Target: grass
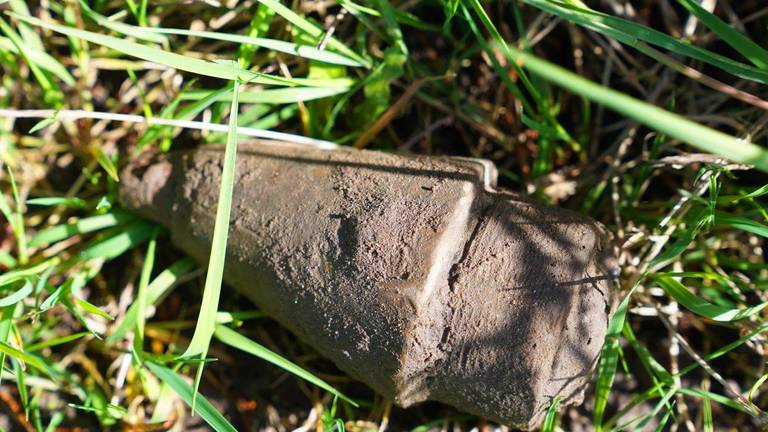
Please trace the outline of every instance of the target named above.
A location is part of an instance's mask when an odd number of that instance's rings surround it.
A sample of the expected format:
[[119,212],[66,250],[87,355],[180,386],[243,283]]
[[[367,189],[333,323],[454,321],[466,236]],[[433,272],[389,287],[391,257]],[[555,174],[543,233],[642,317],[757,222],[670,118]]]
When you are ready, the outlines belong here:
[[[58,426],[166,428],[193,423],[192,410],[214,430],[246,430],[251,427],[350,429],[437,430],[452,424],[462,430],[485,425],[484,421],[443,407],[427,406],[399,412],[369,390],[352,383],[300,341],[222,288],[237,141],[251,136],[330,146],[345,144],[393,151],[485,157],[498,163],[506,187],[588,213],[612,229],[620,243],[624,296],[610,328],[588,404],[559,416],[561,395],[555,395],[542,429],[570,430],[577,421],[599,430],[755,428],[766,422],[765,355],[768,214],[764,200],[768,193],[765,100],[768,71],[764,13],[750,2],[721,4],[713,11],[693,0],[624,2],[623,9],[564,0],[399,2],[372,1],[362,5],[346,0],[320,7],[310,2],[230,2],[231,12],[202,1],[183,6],[143,1],[26,2],[0,0],[0,158],[4,164],[0,208],[6,227],[0,247],[0,362],[3,366],[0,395],[11,422],[25,430],[49,430]],[[205,273],[171,247],[161,228],[120,211],[115,198],[120,167],[146,150],[166,151],[211,142],[227,142],[212,254]],[[246,379],[271,381],[272,387],[241,384]],[[286,393],[304,393],[299,403],[287,401]]]

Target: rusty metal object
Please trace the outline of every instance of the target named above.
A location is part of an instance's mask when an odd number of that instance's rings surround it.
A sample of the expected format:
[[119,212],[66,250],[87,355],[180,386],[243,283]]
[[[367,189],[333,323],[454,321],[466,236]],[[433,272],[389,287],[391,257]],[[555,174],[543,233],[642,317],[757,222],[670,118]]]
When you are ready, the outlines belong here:
[[[616,270],[609,235],[597,222],[570,211],[544,205],[495,189],[495,169],[490,162],[470,159],[411,157],[348,149],[322,150],[286,144],[242,144],[238,156],[225,280],[346,372],[402,406],[433,399],[514,427],[536,428],[554,397],[563,396],[562,406],[579,403],[592,376],[614,303]],[[173,243],[204,264],[208,259],[222,167],[222,148],[203,148],[193,151],[173,153],[127,167],[121,178],[120,198],[125,207],[169,227]]]

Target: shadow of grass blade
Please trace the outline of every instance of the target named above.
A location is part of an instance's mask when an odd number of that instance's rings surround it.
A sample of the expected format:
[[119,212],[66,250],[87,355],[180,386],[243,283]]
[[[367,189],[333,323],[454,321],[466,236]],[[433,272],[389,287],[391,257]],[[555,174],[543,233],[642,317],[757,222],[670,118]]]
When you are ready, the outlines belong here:
[[768,150],[748,141],[734,137],[697,123],[678,115],[591,81],[561,67],[509,46],[510,61],[519,63],[526,69],[572,92],[624,115],[634,120],[702,150],[719,155],[737,162],[754,165],[757,169],[768,173]]
[[218,340],[226,344],[260,358],[273,364],[325,390],[356,407],[358,404],[334,388],[329,384],[292,362],[275,353],[267,348],[255,342],[226,326],[222,325],[216,325],[215,335]]
[[[179,374],[165,367],[148,361],[145,365],[158,379],[167,384],[176,392],[187,405],[192,406],[194,396],[197,392],[188,384],[184,380]],[[201,396],[197,396],[197,412],[203,420],[217,432],[235,432],[237,431],[231,423],[224,418],[208,400]]]

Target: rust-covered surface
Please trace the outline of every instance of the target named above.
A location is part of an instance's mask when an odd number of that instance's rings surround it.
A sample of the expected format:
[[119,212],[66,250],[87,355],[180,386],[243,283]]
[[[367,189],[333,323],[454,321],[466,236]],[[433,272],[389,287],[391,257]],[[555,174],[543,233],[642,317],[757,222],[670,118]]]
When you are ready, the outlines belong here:
[[[525,200],[495,189],[495,170],[488,162],[446,158],[407,157],[352,149],[325,150],[282,144],[250,144],[239,147],[225,280],[349,374],[405,407],[424,400],[437,400],[509,425],[526,429],[538,426],[555,395],[565,398],[561,405],[579,403],[597,362],[615,296],[615,263],[609,235],[597,222],[573,212]],[[224,149],[216,147],[169,154],[129,166],[121,175],[120,198],[125,207],[169,227],[174,244],[201,262],[208,262]]]

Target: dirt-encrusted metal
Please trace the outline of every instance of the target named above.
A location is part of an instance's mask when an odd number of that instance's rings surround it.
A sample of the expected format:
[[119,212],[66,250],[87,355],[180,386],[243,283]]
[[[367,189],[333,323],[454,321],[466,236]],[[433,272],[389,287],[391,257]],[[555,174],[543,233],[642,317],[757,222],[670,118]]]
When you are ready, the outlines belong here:
[[[574,212],[533,202],[495,188],[496,170],[490,162],[471,159],[412,157],[349,149],[325,150],[282,144],[242,144],[238,156],[225,280],[346,372],[404,407],[431,399],[525,430],[538,426],[554,397],[560,395],[563,406],[580,402],[593,373],[614,304],[616,266],[609,234],[596,222]],[[223,148],[217,147],[169,154],[129,166],[121,175],[120,198],[125,207],[169,227],[174,244],[204,264],[208,259],[222,168]]]

